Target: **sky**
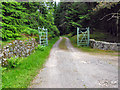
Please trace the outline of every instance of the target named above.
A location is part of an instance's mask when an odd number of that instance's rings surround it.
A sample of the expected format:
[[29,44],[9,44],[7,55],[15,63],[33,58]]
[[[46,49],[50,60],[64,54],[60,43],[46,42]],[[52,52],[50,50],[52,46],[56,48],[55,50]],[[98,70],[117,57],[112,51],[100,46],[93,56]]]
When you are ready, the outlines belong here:
[[60,3],[60,0],[53,0],[57,2],[56,3],[57,5],[59,1]]

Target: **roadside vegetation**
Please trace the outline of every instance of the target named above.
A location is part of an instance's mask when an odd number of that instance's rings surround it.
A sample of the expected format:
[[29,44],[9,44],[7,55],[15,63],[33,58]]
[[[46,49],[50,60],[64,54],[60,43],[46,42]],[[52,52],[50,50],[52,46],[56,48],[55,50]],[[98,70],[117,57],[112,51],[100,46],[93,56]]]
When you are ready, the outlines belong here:
[[40,48],[37,49],[34,53],[27,57],[23,59],[21,63],[17,66],[14,68],[8,68],[8,69],[3,71],[2,74],[2,88],[26,88],[28,87],[30,83],[33,79],[38,73],[41,68],[43,68],[43,66],[49,55],[51,49],[53,45],[58,39],[59,38],[55,38],[50,40],[49,41],[49,46]]
[[98,55],[107,55],[116,56],[120,56],[119,53],[120,52],[110,50],[106,50],[94,49],[90,47],[85,46],[81,47],[83,46],[77,46],[77,35],[76,35],[72,37],[68,36],[70,38],[72,45],[78,49],[79,50],[83,51],[84,52],[88,52],[89,54]]
[[[51,2],[2,2],[0,3],[2,6],[2,22],[0,22],[1,26],[2,24],[2,29],[0,29],[1,32],[0,33],[2,41],[0,41],[0,47],[2,48],[15,40],[27,40],[32,38],[36,38],[35,39],[37,43],[39,39],[39,36],[38,27],[42,28],[40,29],[42,32],[43,28],[43,27],[48,30],[48,38],[49,42],[47,47],[39,46],[38,44],[38,49],[37,47],[34,53],[33,53],[29,56],[24,58],[20,57],[16,58],[17,57],[13,57],[5,59],[8,64],[8,66],[3,66],[1,70],[0,68],[0,71],[2,71],[2,88],[27,88],[30,83],[30,82],[37,74],[39,69],[40,70],[42,67],[46,60],[49,55],[50,50],[58,38],[55,37],[58,36],[59,36],[59,31],[55,24],[54,23],[54,6],[55,4]],[[2,58],[4,57],[0,57],[0,59]],[[0,84],[1,86],[1,82],[0,80]]]
[[[36,38],[36,37],[30,36],[28,37],[24,35],[20,35],[22,36],[12,40],[2,41],[0,42],[1,44],[1,48],[2,48],[7,45],[9,44],[7,43],[13,42],[15,40],[27,40],[31,38]],[[37,40],[39,38],[35,39]]]
[[2,68],[0,64],[0,90],[2,89]]

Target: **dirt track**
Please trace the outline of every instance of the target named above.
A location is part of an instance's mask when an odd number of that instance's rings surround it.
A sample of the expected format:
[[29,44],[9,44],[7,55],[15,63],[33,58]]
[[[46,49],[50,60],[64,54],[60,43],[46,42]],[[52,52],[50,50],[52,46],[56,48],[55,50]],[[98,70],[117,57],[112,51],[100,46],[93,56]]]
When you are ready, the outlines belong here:
[[60,50],[58,46],[62,38],[60,38],[55,44],[52,49],[49,57],[45,65],[45,66],[39,73],[31,83],[30,88],[117,88],[118,86],[118,57],[116,56],[108,56],[106,55],[102,56],[96,55],[91,55],[87,53],[80,51],[79,51],[73,47],[72,46],[69,39],[67,37],[66,40],[66,45],[68,49],[69,50]]

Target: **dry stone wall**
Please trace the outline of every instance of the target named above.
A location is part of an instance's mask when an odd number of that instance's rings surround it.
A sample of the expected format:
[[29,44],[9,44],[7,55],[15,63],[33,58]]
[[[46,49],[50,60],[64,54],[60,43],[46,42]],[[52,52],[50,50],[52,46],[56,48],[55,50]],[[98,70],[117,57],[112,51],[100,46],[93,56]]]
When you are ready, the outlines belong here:
[[7,46],[3,47],[3,49],[0,49],[0,61],[2,64],[3,67],[6,62],[7,64],[7,59],[13,57],[13,56],[18,57],[27,57],[28,56],[34,51],[35,47],[37,47],[38,44],[37,43],[35,40],[35,39],[32,38],[32,39],[22,41],[20,40],[16,40],[8,44]]
[[90,39],[90,46],[93,48],[95,48],[103,50],[107,50],[120,51],[120,43],[113,43],[101,41],[95,41],[94,39]]

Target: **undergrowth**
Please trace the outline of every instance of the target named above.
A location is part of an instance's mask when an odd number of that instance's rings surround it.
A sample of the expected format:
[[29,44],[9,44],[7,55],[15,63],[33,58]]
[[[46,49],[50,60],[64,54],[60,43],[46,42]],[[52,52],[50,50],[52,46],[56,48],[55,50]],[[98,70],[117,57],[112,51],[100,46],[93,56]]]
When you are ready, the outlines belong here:
[[53,38],[55,39],[51,39],[49,42],[49,45],[46,47],[45,47],[43,51],[39,50],[39,49],[34,52],[34,53],[27,57],[23,59],[21,63],[15,68],[10,68],[2,72],[2,88],[27,88],[30,84],[30,83],[33,79],[38,73],[38,72],[43,66],[43,65],[48,57],[51,49],[53,45],[58,39],[59,38]]

